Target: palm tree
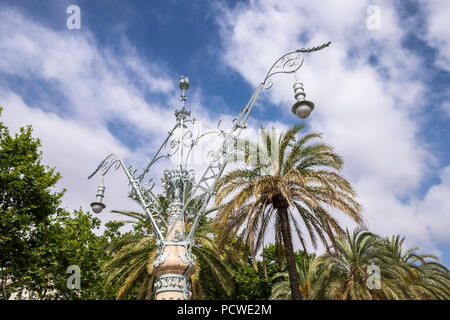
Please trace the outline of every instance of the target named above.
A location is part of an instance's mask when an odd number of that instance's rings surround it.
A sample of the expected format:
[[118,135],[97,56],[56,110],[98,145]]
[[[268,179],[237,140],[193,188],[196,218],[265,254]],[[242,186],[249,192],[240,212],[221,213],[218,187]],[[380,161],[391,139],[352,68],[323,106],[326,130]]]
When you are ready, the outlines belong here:
[[[303,299],[308,299],[312,296],[311,289],[312,275],[310,265],[314,262],[315,258],[315,254],[311,254],[309,255],[304,255],[300,261],[296,265],[299,282],[299,289]],[[287,271],[277,273],[273,276],[272,280],[276,281],[271,290],[271,296],[268,298],[271,300],[284,300],[291,299],[291,291],[289,279],[289,275]],[[277,279],[281,279],[281,281],[277,281]]]
[[386,257],[387,262],[391,265],[395,267],[398,277],[404,280],[409,292],[408,298],[415,299],[450,299],[450,279],[449,270],[438,262],[439,260],[436,256],[427,254],[421,254],[417,253],[418,248],[412,248],[405,251],[402,248],[405,238],[398,235],[390,239],[386,238],[380,242],[380,254]]
[[[301,299],[297,275],[291,231],[293,225],[304,251],[306,252],[305,235],[299,223],[301,221],[315,249],[317,246],[317,235],[329,251],[328,239],[334,242],[334,234],[342,235],[343,231],[338,222],[327,209],[338,209],[353,218],[357,223],[361,223],[360,206],[354,199],[356,195],[350,184],[339,172],[342,168],[343,161],[333,150],[331,146],[319,142],[309,143],[313,139],[322,137],[317,133],[307,133],[296,139],[297,133],[304,129],[304,125],[295,125],[284,134],[279,135],[267,133],[263,127],[261,131],[262,143],[256,145],[249,142],[239,149],[245,162],[245,167],[233,170],[220,179],[216,188],[216,204],[225,203],[214,220],[215,227],[221,231],[222,242],[231,234],[239,234],[249,246],[254,260],[257,252],[264,244],[264,237],[268,227],[274,223],[276,248],[284,247],[293,299]],[[228,197],[232,198],[228,201],[224,201]]]
[[[313,281],[312,290],[315,294],[314,298],[325,299],[356,300],[395,299],[408,299],[410,295],[403,278],[399,276],[399,269],[380,249],[380,237],[362,228],[358,228],[351,233],[347,230],[346,235],[346,239],[336,239],[337,247],[337,252],[332,254],[327,253],[317,258],[312,268],[313,276]],[[371,287],[368,282],[372,276],[379,277],[379,287]],[[368,271],[377,268],[380,274],[374,274]]]
[[[139,288],[137,292],[137,299],[149,299],[152,294],[152,287],[155,276],[153,272],[153,263],[157,254],[156,240],[152,233],[151,225],[144,214],[136,212],[112,210],[112,212],[133,218],[125,222],[132,223],[138,226],[143,226],[144,232],[130,233],[110,244],[108,249],[115,255],[105,266],[108,276],[107,281],[110,285],[119,284],[120,286],[116,299],[125,299],[135,290]],[[240,263],[239,256],[227,248],[219,252],[217,248],[216,236],[211,232],[209,220],[205,216],[201,221],[194,238],[194,245],[191,251],[197,261],[196,270],[192,277],[193,299],[205,298],[202,289],[202,281],[199,277],[202,267],[204,272],[208,273],[219,290],[230,296],[233,289],[232,283],[233,271],[230,267],[231,263]],[[161,212],[166,212],[169,202],[165,196],[158,196],[158,205],[162,208]],[[200,200],[193,201],[190,209],[195,210],[201,205]]]
[[109,250],[115,253],[112,259],[105,264],[104,268],[108,275],[105,285],[118,285],[119,289],[117,294],[116,299],[126,299],[136,287],[140,287],[137,295],[137,299],[143,299],[145,293],[145,300],[151,297],[154,278],[152,270],[153,262],[156,257],[157,251],[156,243],[155,239],[150,237],[130,234],[120,239],[115,241],[110,245]]

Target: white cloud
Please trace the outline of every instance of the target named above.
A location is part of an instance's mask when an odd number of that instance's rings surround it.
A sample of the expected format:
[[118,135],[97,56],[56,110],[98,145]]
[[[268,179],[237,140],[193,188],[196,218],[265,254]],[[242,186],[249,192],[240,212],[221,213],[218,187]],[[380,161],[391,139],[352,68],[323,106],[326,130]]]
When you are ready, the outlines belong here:
[[[24,82],[25,96],[30,83],[36,79],[47,84],[44,91],[53,91],[64,97],[64,105],[57,105],[52,100],[45,99],[39,103],[35,101],[33,93],[28,95],[28,99],[22,97],[22,90],[5,82],[0,85],[0,103],[4,108],[2,120],[14,131],[31,123],[35,136],[40,138],[44,157],[44,163],[56,168],[63,176],[57,188],[68,188],[63,200],[63,205],[72,210],[82,206],[85,210],[89,209],[89,203],[95,199],[96,187],[100,180],[99,174],[89,181],[87,177],[108,154],[114,153],[136,168],[143,168],[146,164],[146,158],[151,158],[175,123],[174,111],[180,104],[178,89],[163,69],[156,63],[146,61],[125,38],[120,42],[119,55],[108,49],[98,46],[90,33],[56,32],[28,20],[18,11],[6,9],[0,13],[0,73],[20,78]],[[105,178],[106,191],[105,196],[106,212],[112,209],[139,209],[136,204],[127,197],[128,182],[122,171],[115,172],[111,171]],[[199,122],[209,128],[216,128],[218,117],[224,117],[224,129],[230,126],[232,117],[225,114],[211,115],[203,105],[201,88],[193,88],[188,93],[188,105]],[[198,177],[206,167],[206,152],[219,146],[219,140],[217,136],[196,148],[197,161],[194,165]],[[160,191],[159,182],[164,170],[173,167],[173,163],[163,160],[152,168],[151,175],[157,184],[156,189]],[[127,134],[126,129],[141,142],[131,150],[116,138]],[[119,216],[103,212],[101,220],[106,221]],[[108,123],[116,123],[120,120],[121,129],[109,130]],[[257,132],[251,125],[249,132]],[[147,103],[146,95],[151,97]]]
[[450,101],[447,101],[442,104],[441,103],[441,108],[449,117],[450,115]]
[[[98,48],[89,32],[78,33],[65,30],[57,32],[29,21],[17,11],[6,9],[0,13],[0,71],[14,76],[39,78],[48,81],[52,81],[68,100],[71,115],[91,125],[98,125],[119,118],[123,119],[144,133],[157,133],[168,128],[166,118],[172,113],[160,106],[161,99],[155,99],[148,103],[144,98],[144,94],[157,92],[166,94],[174,90],[175,86],[165,72],[150,63],[146,63],[139,58],[130,46],[124,45],[124,56],[118,56],[105,49]],[[61,114],[61,106],[54,106],[56,113]]]
[[429,45],[437,50],[437,54],[436,65],[446,71],[450,71],[450,29],[448,26],[448,17],[450,10],[450,1],[434,0],[421,0],[420,2],[426,14],[424,15],[426,24],[425,31],[422,35]]
[[441,181],[429,189],[423,198],[416,198],[406,204],[399,202],[393,194],[386,194],[385,190],[380,189],[383,187],[378,181],[361,181],[357,183],[357,189],[364,200],[367,207],[371,209],[366,211],[366,216],[369,222],[369,226],[376,232],[380,232],[386,235],[401,234],[406,237],[407,244],[411,246],[419,245],[422,250],[439,255],[442,253],[438,245],[446,247],[450,241],[448,230],[450,223],[450,166],[446,166],[442,171],[440,175]]
[[[367,15],[366,9],[371,5],[370,1],[325,2],[295,1],[259,1],[255,0],[246,5],[240,4],[233,8],[219,7],[216,19],[221,28],[224,45],[223,61],[250,83],[255,85],[260,82],[273,62],[284,53],[299,48],[318,45],[331,40],[332,46],[319,52],[305,55],[305,62],[298,75],[304,85],[307,96],[317,105],[308,121],[313,130],[323,131],[325,141],[332,144],[345,161],[345,173],[354,184],[364,207],[364,214],[370,227],[384,236],[400,233],[408,236],[409,244],[419,245],[439,253],[435,236],[438,217],[450,218],[450,212],[443,210],[450,200],[436,196],[438,202],[433,208],[437,213],[431,214],[415,208],[425,205],[426,201],[415,198],[416,192],[425,177],[434,167],[435,160],[427,150],[426,143],[418,139],[418,120],[413,116],[423,110],[416,108],[426,88],[424,84],[415,78],[422,65],[421,58],[402,46],[402,39],[409,32],[402,27],[398,13],[390,2],[382,1],[378,4],[381,16],[380,30],[368,30],[366,24]],[[290,113],[288,106],[293,103],[293,76],[283,75],[274,77],[274,85],[268,97],[272,102],[282,107],[283,112]],[[410,197],[415,204],[400,201],[403,197]],[[426,196],[431,197],[432,188]]]
[[450,224],[450,202],[449,198],[450,192],[450,166],[446,166],[441,172],[440,176],[441,182],[438,184],[431,187],[428,191],[423,200],[419,200],[411,203],[418,212],[419,219],[424,224],[428,226],[433,239],[435,239],[438,243],[447,244],[450,242],[450,235],[448,231]]
[[[18,78],[25,84],[20,88],[3,81],[0,85],[0,103],[4,108],[1,120],[17,132],[18,128],[31,124],[36,137],[40,138],[44,157],[44,163],[56,169],[63,177],[56,188],[68,188],[62,203],[69,209],[89,209],[89,203],[95,199],[96,187],[100,180],[99,175],[88,181],[87,177],[108,154],[113,153],[139,168],[145,166],[145,159],[154,152],[139,145],[132,150],[123,145],[114,135],[121,134],[131,126],[137,138],[146,139],[145,147],[155,147],[165,134],[172,123],[166,119],[173,119],[172,111],[161,106],[173,93],[175,86],[167,74],[154,63],[143,60],[125,40],[121,45],[122,55],[115,54],[106,48],[99,47],[89,32],[53,31],[28,19],[18,11],[5,8],[0,13],[0,73]],[[107,212],[111,209],[138,209],[137,205],[127,197],[129,183],[122,171],[109,173],[105,178]],[[63,96],[63,105],[57,104],[52,100],[35,101],[35,92],[28,93],[27,88],[36,80],[47,84],[45,90]],[[123,129],[109,130],[107,124],[122,120]],[[100,216],[105,221],[119,216],[106,213]],[[146,102],[145,95],[152,96],[151,102]],[[163,170],[159,168],[151,174],[157,175]]]
[[[307,56],[298,77],[303,81],[308,98],[316,102],[316,108],[308,121],[312,128],[323,132],[325,141],[334,145],[345,161],[345,173],[355,185],[364,207],[369,226],[375,231],[385,235],[400,233],[407,235],[411,244],[422,246],[439,254],[438,244],[448,244],[449,240],[445,233],[450,215],[448,208],[449,168],[443,171],[441,184],[432,187],[422,199],[415,197],[415,191],[432,168],[433,159],[417,136],[416,105],[420,105],[425,85],[411,76],[421,68],[421,59],[400,45],[405,32],[400,26],[398,15],[389,2],[381,2],[381,30],[367,30],[366,25],[368,1],[329,1],[326,6],[309,1],[250,1],[249,5],[239,4],[233,9],[222,7],[217,19],[221,27],[225,51],[223,57],[225,63],[254,85],[261,81],[271,63],[283,53],[296,48],[316,45],[332,40],[332,47]],[[125,39],[120,47],[120,55],[97,45],[91,34],[53,31],[28,20],[19,12],[6,9],[0,12],[0,73],[11,75],[29,82],[35,79],[51,83],[51,88],[64,97],[64,107],[47,100],[44,107],[27,98],[4,82],[0,82],[0,103],[5,109],[1,120],[13,128],[32,124],[43,145],[44,161],[64,175],[60,185],[69,189],[63,202],[71,209],[81,206],[86,209],[95,196],[96,182],[85,179],[106,154],[114,152],[140,167],[144,167],[144,159],[150,156],[173,124],[173,110],[179,103],[177,88],[171,78],[158,63],[145,61]],[[105,199],[108,209],[137,208],[126,196],[127,186],[124,174],[111,172],[106,178],[107,191]],[[224,127],[229,126],[233,117],[227,114],[211,115],[203,104],[201,88],[191,88],[188,103],[196,117],[210,128],[215,128],[218,118],[224,118]],[[277,76],[267,98],[284,108],[279,112],[290,113],[289,106],[293,103],[292,76]],[[122,135],[131,126],[139,139],[147,139],[132,150],[120,143],[107,126],[120,118],[123,123]],[[248,134],[255,137],[260,122],[252,114]],[[153,176],[157,178],[170,163],[154,167]],[[286,125],[273,118],[273,122],[279,129]],[[371,56],[376,57],[376,65],[367,64]],[[411,197],[410,203],[401,202],[399,197]],[[154,150],[144,149],[148,142]],[[208,148],[216,146],[213,139]],[[197,169],[205,168],[202,162]]]
[[[32,108],[26,105],[21,98],[12,92],[0,90],[0,99],[3,109],[1,120],[9,127],[12,133],[18,132],[20,127],[31,124],[33,128],[33,136],[40,139],[43,155],[43,164],[56,168],[57,172],[61,173],[62,177],[60,181],[55,187],[58,191],[64,188],[68,190],[63,198],[63,206],[71,210],[77,209],[81,207],[85,210],[89,210],[89,203],[95,200],[96,188],[100,181],[99,176],[90,180],[86,179],[105,155],[113,153],[123,157],[131,151],[122,145],[103,127],[92,128],[82,123],[64,119],[52,112],[45,112],[37,108]],[[127,182],[124,175],[116,174],[106,176],[105,181],[107,187],[105,199],[108,209],[121,209],[127,207],[135,207],[134,203],[126,197],[127,191]],[[105,221],[111,219],[113,215],[105,213],[99,216]]]

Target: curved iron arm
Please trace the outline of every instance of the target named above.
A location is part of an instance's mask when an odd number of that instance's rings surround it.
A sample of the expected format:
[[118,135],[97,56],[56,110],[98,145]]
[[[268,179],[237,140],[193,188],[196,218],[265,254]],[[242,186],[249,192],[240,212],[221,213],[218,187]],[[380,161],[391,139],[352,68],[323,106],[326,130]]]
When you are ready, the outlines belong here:
[[88,179],[91,179],[97,172],[101,170],[101,175],[103,176],[114,166],[117,171],[121,164],[119,159],[117,158],[115,154],[110,154],[101,162],[91,175],[88,176]]
[[271,87],[272,83],[267,84],[270,77],[276,74],[281,73],[291,73],[295,72],[302,66],[304,59],[302,53],[308,53],[321,50],[327,47],[331,44],[331,41],[315,47],[309,48],[304,48],[293,51],[285,54],[276,61],[271,67],[267,73],[264,79],[263,84],[267,89]]
[[[224,139],[221,148],[216,152],[220,159],[213,161],[204,172],[199,182],[194,185],[192,194],[195,194],[198,189],[201,189],[207,193],[206,199],[201,209],[197,215],[192,226],[187,239],[192,240],[201,217],[203,216],[210,199],[214,193],[216,185],[222,174],[228,161],[227,156],[223,156],[223,152],[229,139],[238,139],[242,131],[246,126],[247,120],[262,89],[270,89],[272,85],[269,78],[278,73],[292,73],[298,70],[303,64],[303,58],[302,53],[308,53],[318,51],[327,47],[331,44],[331,41],[318,46],[310,48],[302,48],[285,54],[281,57],[271,66],[264,79],[259,85],[251,97],[247,105],[242,108],[238,117],[233,120],[233,127],[228,133],[224,133]],[[191,197],[185,204],[185,209],[193,197]]]
[[144,177],[149,171],[152,165],[162,158],[169,157],[169,154],[166,153],[165,155],[159,155],[162,150],[166,148],[168,142],[173,135],[176,129],[178,128],[179,124],[177,123],[169,133],[169,134],[163,143],[159,148],[156,153],[152,159],[143,171],[141,175],[137,178],[140,181],[142,181]]
[[207,131],[202,133],[198,133],[194,138],[191,133],[193,132],[187,131],[186,134],[190,132],[191,136],[190,135],[191,140],[190,143],[184,146],[188,148],[185,158],[183,167],[187,167],[187,162],[189,159],[194,148],[199,142],[201,139],[207,136],[214,134],[221,134],[221,133],[220,129],[210,129]]
[[88,178],[89,179],[95,175],[98,171],[102,170],[103,177],[114,165],[114,169],[118,170],[121,166],[124,171],[128,179],[133,191],[141,205],[144,209],[148,220],[149,220],[158,239],[162,240],[163,238],[161,231],[156,222],[153,216],[153,212],[158,215],[160,214],[152,208],[151,198],[151,194],[148,193],[144,196],[144,190],[141,186],[138,179],[134,178],[134,172],[131,171],[131,167],[127,168],[123,162],[114,154],[109,154],[100,164],[97,168]]
[[[178,122],[168,134],[168,135],[153,157],[140,175],[136,178],[135,177],[137,170],[132,171],[133,178],[138,180],[142,181],[145,176],[149,171],[152,166],[159,160],[163,158],[167,158],[174,154],[167,153],[160,155],[161,151],[166,148],[168,143],[170,139],[173,135],[175,131],[179,126]],[[115,154],[110,154],[101,162],[92,174],[88,176],[88,179],[91,179],[97,172],[101,170],[101,174],[102,176],[106,175],[111,168],[114,166],[117,171],[121,164],[120,165],[121,160],[119,160]],[[131,165],[129,168],[131,172]]]

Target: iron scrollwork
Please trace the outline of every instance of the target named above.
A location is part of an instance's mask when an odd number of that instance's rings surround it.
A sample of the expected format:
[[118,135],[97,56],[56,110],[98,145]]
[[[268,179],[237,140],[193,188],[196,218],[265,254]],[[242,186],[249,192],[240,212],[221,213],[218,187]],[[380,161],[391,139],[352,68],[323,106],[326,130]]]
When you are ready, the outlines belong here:
[[[271,77],[276,74],[285,73],[294,73],[301,67],[304,61],[303,54],[320,50],[329,46],[330,42],[312,48],[295,50],[284,55],[273,64],[247,104],[241,110],[238,117],[234,119],[232,128],[227,131],[220,127],[222,120],[218,124],[217,129],[194,133],[188,129],[187,125],[196,123],[189,110],[185,109],[186,91],[189,87],[188,79],[183,77],[180,81],[180,89],[182,89],[182,108],[175,111],[176,123],[160,147],[140,175],[131,167],[125,167],[124,163],[114,155],[107,156],[89,177],[90,178],[100,171],[103,176],[112,168],[116,170],[122,167],[127,175],[131,186],[130,195],[139,201],[147,214],[157,238],[158,256],[153,265],[158,268],[167,258],[167,254],[163,252],[166,245],[185,245],[187,250],[185,254],[178,256],[184,264],[189,262],[189,267],[185,274],[168,274],[160,275],[155,283],[156,293],[170,290],[182,291],[186,299],[192,297],[190,280],[187,275],[195,268],[195,260],[191,253],[193,242],[193,236],[201,218],[207,214],[209,202],[214,193],[218,180],[222,175],[227,164],[235,158],[234,149],[242,130],[246,128],[248,118],[261,91],[272,87]],[[163,186],[171,198],[171,203],[167,209],[168,221],[165,221],[157,205],[156,198],[152,191],[155,184],[152,178],[144,187],[141,183],[151,168],[161,158],[171,158],[177,153],[179,154],[176,169],[164,171]],[[222,141],[219,147],[207,152],[209,165],[197,181],[192,170],[186,170],[188,158],[200,139],[212,134],[222,137]],[[172,243],[166,239],[179,219],[191,226],[189,233],[185,238],[179,232]],[[194,213],[189,206],[201,196],[202,201]],[[166,238],[161,233],[167,231]],[[178,129],[178,136],[174,137]]]
[[284,55],[275,62],[269,70],[264,79],[263,83],[265,89],[271,88],[273,84],[270,78],[272,76],[279,73],[293,73],[297,71],[303,64],[304,60],[303,53],[308,53],[321,50],[329,46],[332,42],[328,42],[321,45],[315,47],[309,48],[304,48],[293,51],[288,53]]

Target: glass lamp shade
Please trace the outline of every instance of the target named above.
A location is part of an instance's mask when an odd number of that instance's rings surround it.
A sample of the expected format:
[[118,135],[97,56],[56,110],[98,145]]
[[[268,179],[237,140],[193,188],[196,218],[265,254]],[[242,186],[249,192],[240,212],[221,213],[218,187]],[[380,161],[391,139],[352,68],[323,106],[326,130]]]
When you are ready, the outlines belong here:
[[292,108],[292,112],[298,116],[300,118],[304,119],[308,117],[311,113],[314,108],[314,104],[310,101],[306,100],[300,100],[295,103]]
[[94,213],[99,213],[106,207],[103,203],[99,202],[92,202],[90,205]]

